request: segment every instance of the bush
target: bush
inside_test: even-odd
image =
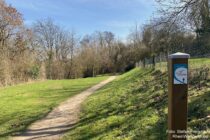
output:
[[[33,65],[29,71],[29,76],[33,79],[37,79],[39,75],[40,70],[39,66],[35,65],[34,67]]]

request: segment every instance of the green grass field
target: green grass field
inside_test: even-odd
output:
[[[5,139],[9,136],[15,134],[22,131],[30,124],[36,120],[42,118],[56,106],[60,103],[65,100],[69,97],[74,95],[84,90],[93,85],[94,85],[107,78],[107,76],[102,76],[104,77],[89,78],[73,80],[54,80],[50,81],[38,82],[31,84],[24,84],[10,87],[2,88],[0,90],[0,139]]]
[[[118,77],[118,79],[104,87],[95,94],[89,97],[83,104],[83,109],[81,115],[81,120],[77,123],[75,127],[64,136],[63,140],[89,140],[87,139],[96,140],[102,139],[109,140],[115,139],[126,140],[167,140],[167,134],[166,132],[167,128],[167,72],[157,69],[157,70],[137,68]],[[208,117],[210,114],[210,76],[207,81],[203,82],[202,86],[199,89],[195,84],[189,86],[189,103],[188,130],[201,131],[202,135],[209,135],[210,139],[210,134],[204,134],[208,131],[210,131],[210,118]],[[190,68],[192,69],[204,67],[210,67],[210,59],[192,59],[190,62]],[[193,134],[194,136],[198,136],[198,134]]]
[[[200,68],[205,67],[209,67],[210,62],[210,58],[203,58],[199,59],[195,58],[197,59],[189,59],[189,68],[192,69]],[[160,62],[162,63],[157,63],[157,64],[156,68],[162,71],[166,71],[167,69],[167,63],[165,62]]]

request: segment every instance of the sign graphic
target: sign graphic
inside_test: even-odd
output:
[[[174,78],[173,77],[174,84],[187,84],[188,80],[187,82],[188,76],[188,69],[187,64],[174,64],[173,72]]]

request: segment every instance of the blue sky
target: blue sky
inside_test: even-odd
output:
[[[154,0],[6,0],[7,3],[18,9],[18,11],[22,13],[25,21],[25,24],[30,26],[33,22],[40,19],[44,19],[49,17],[53,19],[56,23],[70,30],[75,30],[79,35],[90,34],[96,31],[111,31],[116,34],[117,37],[125,39],[134,25],[136,24],[142,24],[146,23],[150,19],[152,15],[155,10],[155,4]]]

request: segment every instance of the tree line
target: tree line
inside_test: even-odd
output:
[[[100,74],[115,73],[121,73],[134,68],[136,64],[140,62],[144,66],[149,63],[155,68],[156,63],[167,59],[168,54],[179,51],[189,53],[193,56],[202,56],[209,55],[210,51],[209,37],[210,25],[208,0],[188,0],[184,1],[180,0],[157,0],[159,16],[150,20],[147,24],[134,26],[127,38],[126,42],[116,38],[115,34],[109,31],[96,31],[90,34],[81,37],[74,31],[67,30],[58,25],[49,18],[35,21],[31,27],[25,27],[22,15],[13,6],[6,4],[4,0],[0,0],[0,82],[1,86],[9,85],[38,79],[71,79],[83,77],[93,77]]]

